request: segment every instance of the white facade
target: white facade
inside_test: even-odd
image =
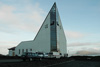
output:
[[[30,41],[25,41],[20,43],[15,49],[15,54],[19,56],[21,56],[23,52],[23,49],[25,53],[27,48],[28,50],[28,52],[46,52],[46,53],[50,52],[50,26],[49,28],[50,22],[50,14],[48,14],[48,16],[45,21],[41,27],[34,40]],[[32,51],[29,50],[33,49],[32,50]],[[47,28],[46,29],[46,27],[47,27]]]
[[[38,31],[38,33],[37,33],[36,37],[34,38],[34,40],[31,40],[31,41],[23,41],[23,42],[19,43],[19,45],[15,48],[15,55],[21,56],[23,54],[23,52],[45,52],[45,53],[53,52],[52,47],[51,47],[52,45],[55,46],[55,45],[51,44],[52,41],[51,37],[52,37],[52,33],[51,33],[52,30],[51,30],[52,27],[50,26],[55,25],[54,27],[57,28],[55,30],[56,33],[55,33],[56,36],[55,36],[56,39],[55,39],[56,41],[55,41],[55,44],[56,44],[56,52],[62,53],[62,55],[64,56],[64,54],[67,54],[66,37],[65,37],[64,31],[63,31],[63,27],[62,27],[61,20],[60,20],[59,13],[58,13],[57,7],[56,7],[56,4],[54,4],[43,23],[39,31]],[[54,21],[53,22],[54,24],[51,25],[53,19],[51,18],[53,16],[53,12],[54,12],[55,15],[57,15],[54,17]],[[57,24],[57,21],[59,25],[55,25],[55,24]],[[52,11],[52,10],[56,9],[55,11]],[[9,54],[11,53],[11,51],[9,51]],[[57,20],[57,19],[59,19]],[[55,13],[56,13],[56,14]],[[52,16],[51,15],[52,15]],[[55,52],[55,51],[54,52]]]

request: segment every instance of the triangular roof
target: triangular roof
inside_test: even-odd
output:
[[[52,11],[53,7],[56,9],[56,2],[54,2],[54,3],[47,15],[44,21],[36,35],[34,39],[35,40],[41,29],[43,25],[48,17],[49,13]]]
[[[44,42],[48,42],[50,45],[50,50],[53,51],[60,51],[61,44],[65,44],[64,45],[66,44],[66,39],[63,28],[59,14],[56,4],[57,3],[54,3],[49,12],[44,21],[37,34],[34,39],[36,41],[38,41],[38,45],[40,41],[41,43],[41,45],[48,44]]]

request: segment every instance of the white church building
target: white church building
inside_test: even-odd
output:
[[[34,40],[27,41],[23,41],[20,43],[15,47],[9,49],[9,56],[17,56],[15,55],[20,56],[25,52],[34,52],[32,53],[37,52],[45,52],[43,53],[57,52],[61,54],[62,54],[63,57],[66,53],[67,55],[67,48],[66,39],[62,24],[60,18],[56,4],[55,2],[48,14],[42,25],[34,39]]]

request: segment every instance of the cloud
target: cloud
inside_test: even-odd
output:
[[[100,47],[99,49],[100,45],[100,42],[90,43],[92,42],[83,43],[79,43],[75,42],[77,43],[72,43],[68,44],[68,47],[67,48],[69,56],[74,55],[87,55],[85,54],[92,55],[92,54],[96,55],[100,53]],[[82,51],[82,52],[81,53],[81,51]]]
[[[2,3],[2,5],[0,7],[0,30],[4,32],[8,31],[8,27],[9,29],[9,31],[13,32],[15,30],[29,31],[34,32],[36,33],[42,23],[43,23],[45,12],[41,7],[40,9],[39,3],[37,3],[33,5],[28,4],[27,6],[23,6],[21,10],[19,7],[18,7],[10,5],[6,5]]]
[[[17,44],[19,42],[15,41],[0,41],[0,45],[5,43],[6,44]]]
[[[72,43],[68,44],[68,48],[69,47],[73,46],[71,47],[78,46],[85,46],[96,45],[100,45],[100,42],[93,43],[89,42],[84,43],[76,42],[74,43]]]
[[[83,51],[77,51],[76,54],[73,55],[100,55],[100,52],[95,52],[82,50]]]
[[[4,6],[0,7],[0,20],[3,21],[9,21],[12,22],[10,21],[15,20],[14,15],[12,12],[16,9],[15,8],[11,6],[3,5]]]
[[[87,35],[79,32],[71,31],[66,30],[68,31],[65,31],[66,37],[70,39],[76,39],[81,38]]]
[[[68,52],[69,56],[76,55],[100,55],[100,48],[96,46],[91,46],[93,47],[89,46],[91,47],[83,46],[85,47],[68,47]]]

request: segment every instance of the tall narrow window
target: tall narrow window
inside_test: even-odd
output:
[[[19,55],[20,53],[20,48],[19,50]]]
[[[28,52],[28,49],[26,49],[26,52]]]
[[[24,49],[22,49],[22,55],[24,53]]]
[[[29,50],[32,51],[32,49]]]
[[[53,6],[53,8],[51,12],[50,13],[50,33],[51,39],[50,37],[51,41],[51,51],[57,51],[57,28],[56,15],[56,8],[55,10],[56,6]]]

